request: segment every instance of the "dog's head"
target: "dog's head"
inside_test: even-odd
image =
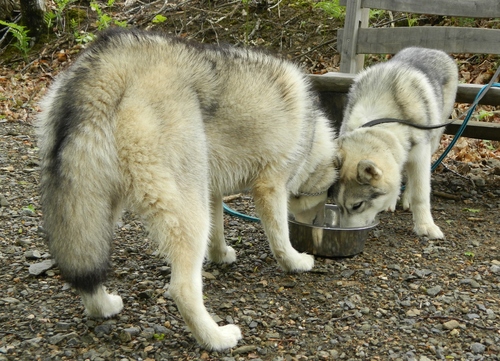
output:
[[[340,227],[360,227],[369,225],[373,223],[378,213],[388,209],[394,209],[399,195],[399,190],[401,179],[399,167],[388,159],[381,157],[375,153],[361,157],[354,149],[347,152],[343,150],[340,162],[340,177],[338,182],[333,186],[332,197],[340,210]]]
[[[289,209],[290,213],[294,215],[295,220],[302,223],[309,224],[324,225],[324,209],[327,198],[327,192],[318,195],[305,195],[291,196],[289,199]]]

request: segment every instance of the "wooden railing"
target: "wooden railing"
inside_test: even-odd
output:
[[[400,12],[470,18],[500,18],[500,0],[434,0],[430,1],[414,0],[340,0],[340,4],[346,7],[346,16],[343,30],[339,29],[337,35],[337,47],[341,55],[340,72],[331,72],[324,75],[310,75],[314,85],[320,93],[322,102],[333,121],[340,124],[348,90],[355,74],[363,68],[365,54],[393,54],[408,46],[417,46],[440,49],[451,54],[465,53],[470,54],[500,54],[500,29],[438,26],[422,26],[375,28],[368,28],[369,8]],[[500,123],[469,121],[463,136],[480,139],[500,140]],[[473,84],[459,84],[456,101],[460,103],[472,103],[482,86]],[[479,104],[500,106],[500,88],[491,88]],[[457,121],[446,128],[446,133],[455,134],[462,121]]]

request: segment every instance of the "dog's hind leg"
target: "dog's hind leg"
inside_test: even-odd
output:
[[[240,329],[235,325],[218,326],[207,311],[203,303],[202,282],[202,267],[209,235],[210,222],[209,205],[208,199],[198,192],[200,191],[176,185],[178,192],[172,192],[174,187],[161,187],[162,190],[170,190],[163,196],[158,192],[159,198],[153,203],[149,203],[146,219],[147,225],[152,238],[158,243],[160,253],[166,257],[171,265],[171,276],[169,288],[169,292],[176,304],[184,320],[198,342],[207,349],[222,350],[235,346],[241,337]]]
[[[312,269],[314,265],[314,256],[303,253],[300,253],[294,249],[289,240],[288,219],[288,195],[285,186],[280,184],[276,180],[279,176],[273,175],[268,179],[274,179],[274,181],[260,181],[255,184],[253,188],[253,195],[255,203],[256,211],[258,213],[265,231],[270,243],[270,247],[272,252],[282,269],[288,272],[294,272],[307,271]]]
[[[130,179],[127,195],[129,203],[135,212],[142,215],[152,240],[157,243],[159,254],[172,264],[169,291],[187,325],[198,342],[207,349],[222,350],[235,346],[241,337],[240,329],[235,325],[218,326],[206,309],[203,302],[202,281],[202,268],[208,241],[210,228],[210,206],[208,186],[208,169],[207,154],[202,133],[195,129],[191,133],[189,127],[179,127],[179,133],[175,133],[176,127],[169,128],[168,137],[160,133],[142,135],[132,141],[133,134],[128,134],[129,143],[133,145],[126,149],[127,154],[121,157],[128,163],[123,165],[129,175],[125,178]]]
[[[431,152],[429,144],[419,144],[414,147],[410,154],[406,167],[408,179],[405,192],[408,192],[404,200],[404,205],[410,207],[413,215],[414,225],[414,230],[418,235],[427,237],[433,239],[440,239],[445,237],[439,227],[435,224],[431,212],[430,196],[431,188],[431,172],[430,168]]]
[[[218,195],[217,196],[213,195],[211,203],[212,213],[212,227],[210,235],[210,240],[208,252],[208,257],[212,262],[219,263],[233,263],[236,259],[236,254],[233,248],[227,245],[225,241],[224,236],[222,196]]]

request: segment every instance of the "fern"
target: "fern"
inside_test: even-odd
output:
[[[16,39],[16,43],[13,45],[22,53],[24,58],[27,59],[28,52],[30,48],[30,39],[31,39],[28,35],[28,31],[25,26],[17,25],[19,24],[4,21],[0,20],[0,25],[8,27],[9,31],[14,37]]]

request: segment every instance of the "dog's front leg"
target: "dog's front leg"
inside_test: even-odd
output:
[[[210,241],[208,251],[208,257],[210,261],[217,263],[233,263],[236,259],[236,253],[234,249],[226,244],[224,236],[223,203],[221,195],[212,195],[211,203],[212,215],[212,227],[210,235]]]
[[[253,191],[253,195],[255,203],[256,211],[259,215],[266,234],[269,240],[271,250],[282,269],[288,272],[294,272],[307,271],[312,269],[314,265],[314,256],[297,252],[292,246],[289,239],[288,220],[288,207],[287,209],[288,195],[285,186],[279,186],[274,182],[270,184],[265,184],[261,183],[254,186]]]
[[[414,229],[417,234],[421,236],[426,236],[432,239],[440,239],[445,237],[440,229],[434,222],[431,212],[430,196],[431,188],[431,172],[430,167],[431,155],[430,146],[427,144],[421,144],[415,146],[411,152],[406,166],[408,178],[407,189],[409,197],[406,200],[406,204],[411,207],[414,223]]]

